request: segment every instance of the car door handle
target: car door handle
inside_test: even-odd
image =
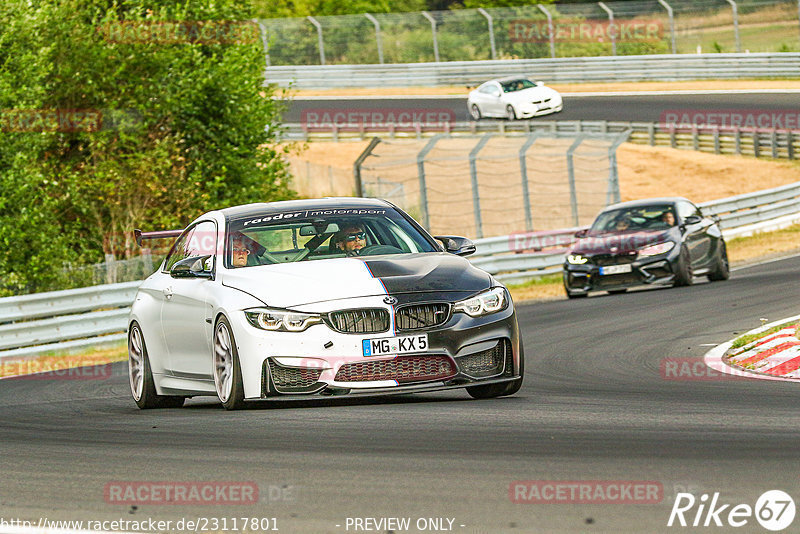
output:
[[[168,287],[163,289],[163,293],[166,299],[168,300],[172,298],[173,294],[171,287]]]

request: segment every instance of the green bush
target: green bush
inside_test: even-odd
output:
[[[8,0],[0,6],[0,122],[0,240],[0,292],[7,294],[58,288],[60,267],[101,262],[105,253],[127,258],[136,253],[131,234],[132,228],[180,228],[204,211],[239,203],[290,198],[287,168],[274,147],[282,108],[271,98],[276,88],[263,86],[263,50],[256,30],[241,42],[114,42],[100,29],[119,22],[200,21],[246,21],[252,16],[240,1],[226,0],[205,4],[169,2],[153,11],[144,0],[45,0],[33,3],[22,0]],[[34,132],[8,121],[22,110],[102,111],[102,128]]]

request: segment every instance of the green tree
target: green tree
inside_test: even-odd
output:
[[[245,22],[253,15],[236,0],[223,0],[210,4],[169,2],[152,12],[148,2],[136,0],[47,0],[35,4],[22,0],[12,0],[0,6],[0,114],[0,190],[0,221],[3,245],[0,256],[0,291],[17,292],[57,287],[57,273],[65,262],[91,263],[102,259],[104,253],[128,256],[135,252],[130,238],[132,227],[181,227],[202,212],[233,204],[291,198],[287,170],[276,144],[282,107],[271,97],[277,89],[263,86],[263,54],[257,28]],[[237,40],[218,33],[216,38],[165,40],[140,32],[127,41],[109,30],[123,28],[159,28],[158,23],[185,21],[185,28],[240,28],[244,37]],[[59,128],[55,131],[31,131],[30,125],[12,123],[19,110],[89,111],[95,127]]]

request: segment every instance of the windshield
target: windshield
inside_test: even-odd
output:
[[[615,232],[643,231],[668,229],[676,224],[674,205],[659,205],[641,206],[607,211],[600,214],[591,227],[590,233],[595,234]]]
[[[234,268],[312,260],[392,254],[402,254],[439,251],[412,224],[393,208],[345,208],[340,209],[302,210],[283,213],[263,213],[230,222],[226,238],[225,265],[229,268]]]
[[[530,88],[535,87],[535,84],[529,80],[525,79],[519,79],[506,82],[501,82],[501,85],[505,93],[518,91]]]

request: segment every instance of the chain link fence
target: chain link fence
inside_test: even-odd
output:
[[[713,52],[777,52],[800,51],[800,3],[794,0],[633,0],[575,4],[555,4],[485,9],[460,9],[444,11],[372,14],[259,20],[267,50],[267,66],[296,65],[411,63],[502,59]]]
[[[625,134],[562,135],[537,133],[517,137],[488,134],[480,136],[458,137],[442,134],[423,140],[390,140],[378,143],[360,166],[361,185],[364,196],[384,198],[404,209],[433,233],[463,235],[475,238],[510,234],[514,232],[562,228],[588,224],[600,209],[620,199],[615,150],[629,135]]]

